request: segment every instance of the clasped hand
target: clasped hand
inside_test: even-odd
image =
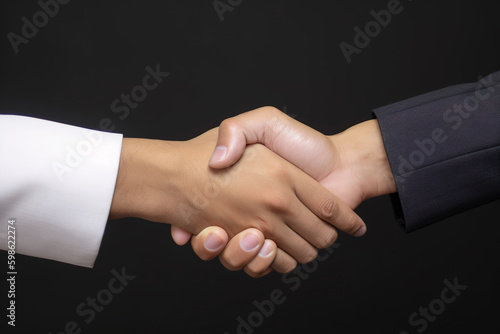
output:
[[[311,262],[317,255],[317,248],[327,248],[336,241],[338,229],[355,236],[363,236],[367,227],[354,210],[364,199],[396,191],[376,120],[362,123],[338,135],[327,137],[271,107],[265,107],[225,120],[218,129],[213,129],[191,140],[182,142],[136,139],[124,139],[116,189],[111,210],[111,218],[134,216],[152,221],[172,224],[172,236],[179,245],[187,243],[190,238],[194,251],[205,261],[218,255],[223,265],[230,270],[244,269],[251,276],[260,277],[274,269],[279,272],[290,272],[297,264]]]

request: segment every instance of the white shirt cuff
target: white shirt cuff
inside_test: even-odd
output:
[[[86,267],[93,267],[100,245],[111,206],[119,165],[122,140],[122,134],[107,133],[23,116],[0,115],[0,249],[7,250],[7,224],[9,219],[15,219],[16,253],[49,259]]]

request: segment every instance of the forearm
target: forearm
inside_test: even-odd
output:
[[[174,202],[172,197],[175,192],[176,186],[175,180],[179,180],[178,156],[176,156],[178,151],[177,146],[174,142],[155,140],[131,138],[124,138],[123,143],[117,180],[109,217],[111,219],[115,219],[127,217],[134,217],[163,223],[171,214],[174,209],[170,204]]]

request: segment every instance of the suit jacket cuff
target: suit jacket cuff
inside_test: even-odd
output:
[[[391,195],[397,219],[404,225],[407,231],[412,231],[471,208],[500,198],[500,72],[496,72],[474,83],[459,85],[439,90],[374,110],[374,114],[378,120],[387,154],[397,187],[398,193]]]

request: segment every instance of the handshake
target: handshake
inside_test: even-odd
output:
[[[298,262],[306,263],[316,259],[318,248],[326,248],[333,244],[338,234],[337,229],[357,237],[366,233],[366,225],[353,210],[364,200],[397,191],[382,140],[378,122],[371,120],[356,125],[337,135],[327,136],[295,120],[273,107],[263,107],[223,121],[220,126],[190,140],[183,142],[124,138],[119,170],[109,218],[136,217],[152,221],[172,224],[172,237],[178,245],[186,244],[190,238],[194,252],[205,261],[218,256],[228,270],[243,270],[252,277],[261,277],[274,270],[283,273],[293,270]]]

